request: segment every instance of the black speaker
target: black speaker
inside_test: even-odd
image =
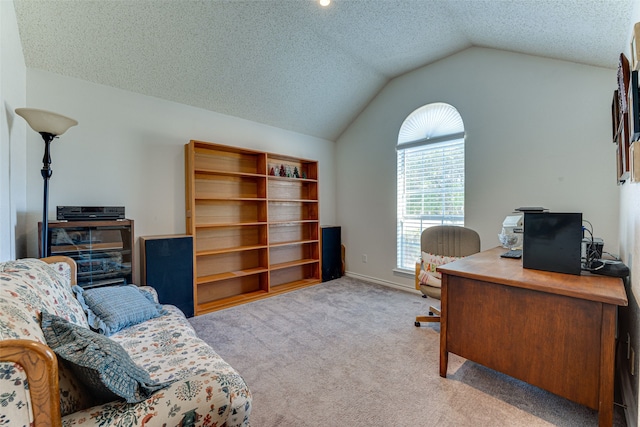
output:
[[[322,280],[323,282],[335,279],[341,277],[342,268],[341,251],[341,227],[336,226],[321,227],[322,251]]]
[[[193,240],[191,235],[177,235],[175,236],[158,236],[140,237],[142,270],[141,279],[142,284],[154,287],[157,291],[160,303],[175,305],[188,317],[193,317],[194,313],[193,288]]]

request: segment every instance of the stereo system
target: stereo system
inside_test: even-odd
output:
[[[76,221],[99,220],[112,220],[125,219],[125,207],[108,207],[100,206],[96,207],[74,206],[57,206],[57,220],[62,221]]]

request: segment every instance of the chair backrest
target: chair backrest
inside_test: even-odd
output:
[[[458,226],[451,226],[443,225],[441,226],[433,226],[424,230],[421,235],[421,251],[437,255],[452,257],[461,257],[471,255],[480,251],[480,238],[477,232],[469,228]]]

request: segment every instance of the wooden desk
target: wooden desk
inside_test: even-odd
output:
[[[442,274],[442,299],[440,361],[440,375],[446,378],[449,352],[511,376],[599,411],[599,426],[611,426],[613,421],[615,339],[617,308],[628,304],[622,279],[588,274],[577,276],[522,268],[522,260],[499,258],[506,249],[494,248],[439,267]]]

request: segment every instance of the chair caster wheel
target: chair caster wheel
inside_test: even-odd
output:
[[[424,295],[423,293],[422,298],[427,298],[427,295]]]
[[[420,327],[421,326],[420,322],[417,321],[413,324],[417,327]]]

